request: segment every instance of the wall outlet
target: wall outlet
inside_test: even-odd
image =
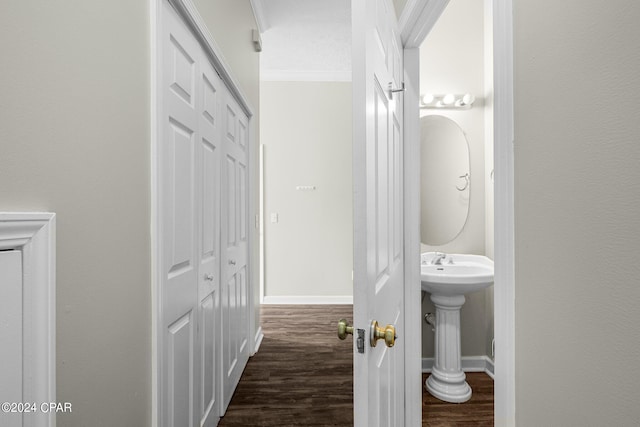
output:
[[[278,213],[271,213],[270,215],[270,219],[271,223],[278,223],[279,220]]]
[[[492,339],[491,348],[491,356],[494,357],[495,357],[495,339],[496,338]]]

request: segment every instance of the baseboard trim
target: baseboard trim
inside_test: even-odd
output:
[[[262,327],[260,326],[257,331],[255,335],[254,342],[254,347],[253,351],[252,356],[256,354],[258,351],[263,340],[264,336],[263,332],[262,331]]]
[[[463,372],[483,372],[490,376],[494,380],[494,362],[487,356],[463,356],[461,362]],[[422,373],[430,373],[432,370],[434,362],[434,358],[422,358]]]
[[[330,305],[334,304],[343,305],[353,304],[353,296],[264,296],[262,303],[264,305],[274,305],[278,304],[287,305]]]

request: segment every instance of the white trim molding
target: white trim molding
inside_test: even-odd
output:
[[[264,338],[264,334],[261,325],[257,330],[257,331],[254,338],[254,346],[253,351],[251,355],[253,356],[257,353]]]
[[[488,356],[484,355],[485,356],[463,356],[461,359],[461,367],[464,372],[484,372],[494,380],[494,362]],[[422,373],[431,373],[434,363],[434,358],[422,358]]]
[[[514,97],[513,78],[513,27],[512,0],[493,0],[494,102],[494,220],[495,224],[494,237],[495,241],[494,258],[495,263],[494,280],[494,311],[496,380],[495,385],[495,426],[515,426],[516,407],[515,402],[515,292],[514,183],[514,130],[513,101]]]
[[[420,138],[419,103],[420,83],[419,72],[420,60],[419,49],[404,47],[404,79],[406,90],[403,100],[403,110],[404,124],[403,131],[404,151],[403,155],[404,163],[404,240],[405,267],[404,308],[404,319],[405,336],[410,338],[405,344],[405,425],[420,425],[422,418],[422,378],[414,374],[420,369],[419,365],[422,352],[421,337],[421,320],[420,247]]]
[[[450,0],[408,0],[404,8],[398,24],[403,44],[405,48],[418,48],[437,21],[448,4]]]
[[[343,305],[353,304],[353,296],[264,296],[262,303],[264,305],[334,305],[332,304]]]
[[[23,402],[56,402],[56,289],[55,227],[56,217],[54,213],[14,212],[16,213],[0,213],[0,250],[18,250],[22,252],[23,296],[23,342],[25,346],[23,364]],[[29,417],[34,427],[56,427],[55,412],[46,412],[38,411]]]
[[[262,33],[269,29],[269,25],[266,12],[264,5],[263,0],[250,0],[251,5],[259,32]]]

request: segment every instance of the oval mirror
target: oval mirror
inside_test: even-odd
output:
[[[456,238],[462,230],[466,222],[469,211],[470,185],[470,158],[468,142],[462,129],[452,120],[443,116],[435,115],[430,115],[421,118],[421,242],[427,245],[436,246],[445,244]]]

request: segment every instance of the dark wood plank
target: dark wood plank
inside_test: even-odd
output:
[[[337,321],[342,317],[352,320],[352,305],[320,306],[263,306],[261,312],[262,325],[265,336],[258,353],[251,358],[220,426],[348,426],[353,424],[352,359],[352,339],[341,341],[337,338]]]
[[[466,373],[467,381],[472,389],[472,396],[469,401],[461,404],[449,403],[441,401],[433,396],[423,389],[422,402],[422,425],[433,427],[466,426],[494,426],[494,400],[493,381],[486,373]],[[422,375],[423,385],[429,374],[426,373]]]
[[[261,312],[263,329],[265,336],[259,351],[248,363],[227,412],[220,423],[221,427],[242,426],[353,426],[353,392],[352,343],[351,338],[341,342],[337,337],[337,320],[343,317],[352,320],[352,305],[295,306],[263,306]],[[493,426],[493,381],[484,373],[468,373],[467,378],[474,392],[471,401],[463,404],[450,404],[439,401],[423,390],[423,426]]]

